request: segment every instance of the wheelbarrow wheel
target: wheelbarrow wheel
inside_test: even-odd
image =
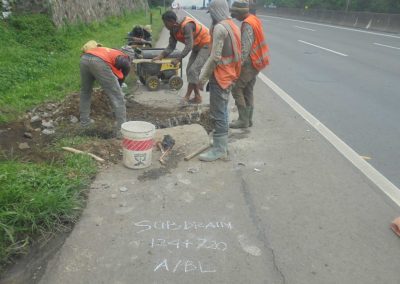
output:
[[[183,85],[183,81],[182,78],[176,75],[172,76],[169,80],[169,85],[170,89],[179,90],[181,89]]]
[[[160,86],[160,82],[157,76],[151,76],[146,79],[146,84],[147,88],[151,91],[155,91],[158,90],[159,86]]]

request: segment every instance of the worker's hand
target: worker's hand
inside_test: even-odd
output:
[[[163,54],[162,56],[161,54],[157,56],[152,59],[152,61],[156,61],[164,59],[163,58]]]
[[[176,65],[180,64],[181,60],[179,58],[175,58],[171,60],[171,64],[175,66],[178,66]]]

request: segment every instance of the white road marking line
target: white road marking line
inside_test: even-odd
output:
[[[373,43],[376,45],[390,48],[400,50],[400,48],[399,47],[395,47],[387,45],[377,43]]]
[[[298,103],[284,91],[266,76],[262,73],[259,73],[258,77],[268,86],[284,101],[295,111],[300,115],[329,142],[347,159],[380,189],[395,203],[400,207],[400,189],[398,188],[372,166],[361,158],[354,150],[338,137]],[[201,23],[201,22],[189,13],[185,11],[188,14]]]
[[[381,36],[387,37],[396,38],[400,39],[400,36],[393,35],[389,34],[385,34],[376,32],[366,31],[352,28],[348,28],[344,27],[336,26],[325,24],[318,23],[307,21],[298,20],[285,18],[281,17],[269,16],[257,14],[258,17],[269,18],[283,19],[284,20],[298,22],[310,24],[320,26],[328,27],[332,28],[345,30],[363,33]]]
[[[316,30],[303,27],[299,26],[292,26],[299,29],[300,29],[312,31],[316,31]]]
[[[372,166],[364,160],[349,146],[324,125],[316,118],[298,103],[284,91],[266,76],[262,73],[259,73],[258,77],[268,86],[284,101],[294,110],[299,114],[342,154],[347,159],[357,168],[379,188],[392,200],[400,207],[400,189],[398,188]]]
[[[325,50],[331,52],[345,57],[349,55],[347,55],[342,53],[326,48],[304,41],[300,40],[298,40],[299,42],[309,45]]]

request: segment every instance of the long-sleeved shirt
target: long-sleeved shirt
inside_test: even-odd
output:
[[[192,51],[193,47],[193,34],[195,31],[195,24],[193,23],[189,23],[187,24],[186,24],[183,30],[184,36],[185,46],[179,56],[181,59],[187,56],[190,51]],[[167,47],[162,53],[164,57],[167,56],[175,50],[177,43],[177,39],[176,41],[175,35],[178,31],[180,28],[180,26],[177,27],[170,31],[169,44]]]
[[[251,50],[254,40],[254,33],[252,27],[247,23],[243,23],[241,29],[241,38],[242,52],[241,50],[242,58],[242,66],[245,67],[251,66],[251,61],[250,54]]]
[[[210,78],[213,72],[217,65],[220,61],[222,57],[222,53],[224,42],[226,38],[229,34],[226,28],[221,24],[215,24],[213,31],[213,38],[211,51],[210,55],[201,71],[200,77],[199,78],[199,82],[204,85]]]

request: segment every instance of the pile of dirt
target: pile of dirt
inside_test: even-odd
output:
[[[91,136],[90,142],[78,145],[77,149],[89,152],[99,156],[111,163],[115,163],[121,160],[121,142],[115,138],[114,124],[115,120],[111,104],[107,96],[99,89],[95,89],[92,95],[91,117],[94,121],[94,125],[88,129],[81,129],[79,123],[79,94],[75,93],[67,97],[61,102],[48,102],[29,111],[20,120],[7,124],[0,125],[0,159],[14,159],[24,161],[39,162],[56,160],[63,156],[62,150],[50,146],[54,145],[63,138],[72,138],[78,136]],[[185,124],[198,123],[210,131],[210,122],[208,118],[208,111],[200,112],[196,106],[189,106],[172,108],[149,107],[138,103],[131,99],[127,101],[127,120],[141,120],[151,122],[158,128],[166,128]]]

